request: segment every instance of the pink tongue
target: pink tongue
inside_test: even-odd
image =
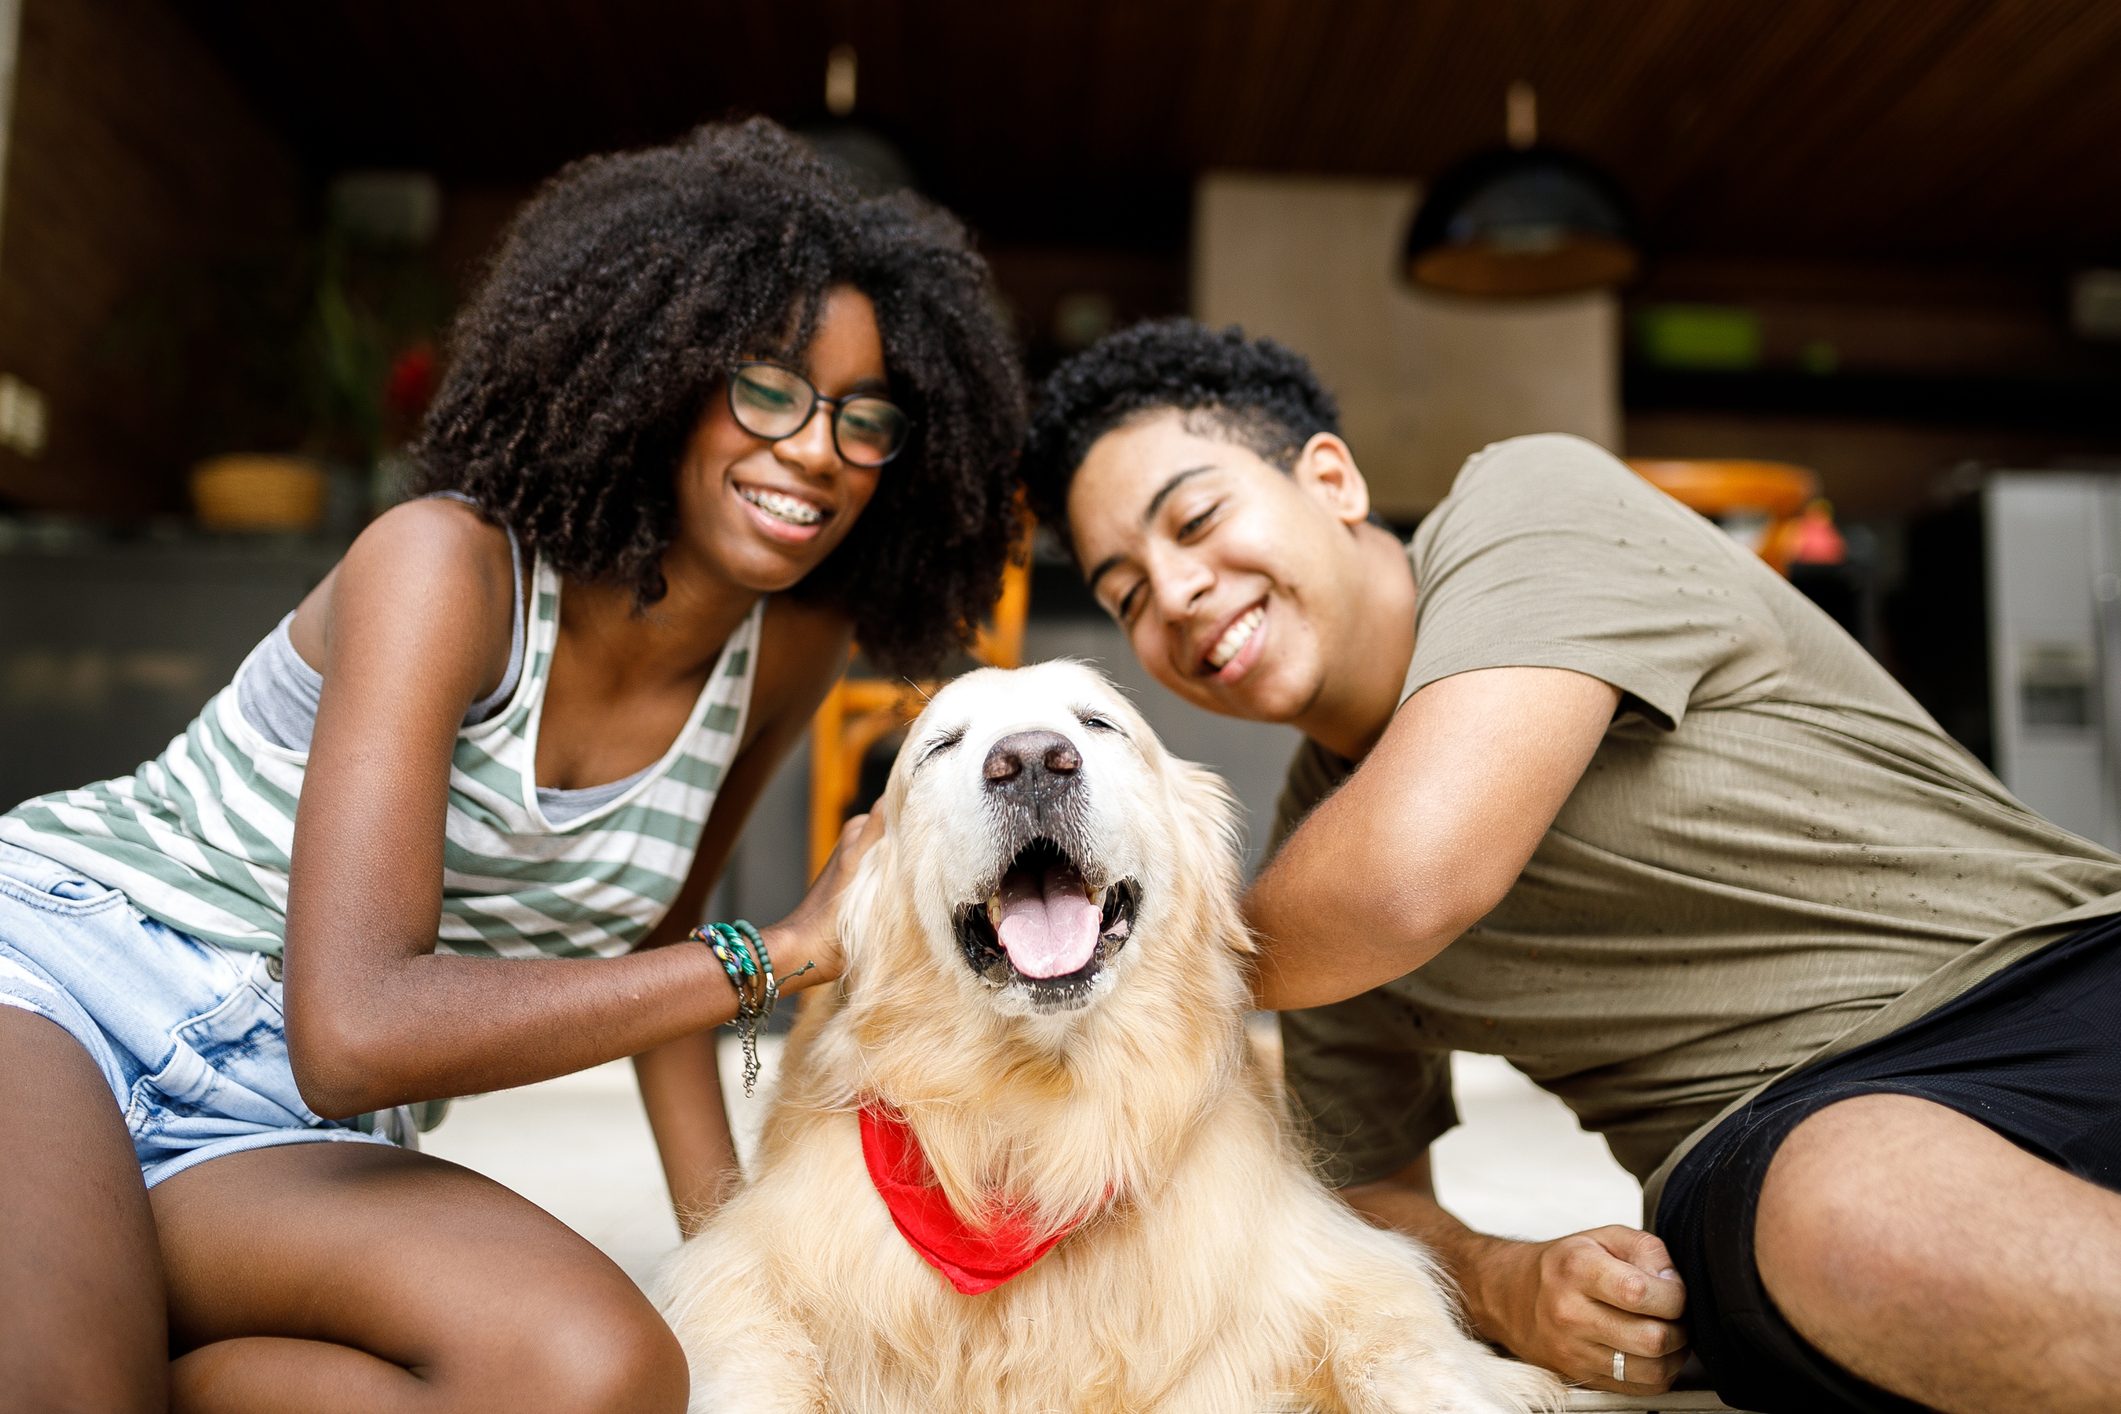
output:
[[[1002,883],[1003,914],[996,931],[1016,971],[1031,978],[1053,978],[1078,971],[1087,964],[1097,944],[1101,911],[1084,895],[1081,877],[1073,869],[1058,865],[1040,877],[1013,871]]]

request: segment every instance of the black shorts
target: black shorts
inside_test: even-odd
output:
[[[1721,1399],[1738,1408],[1765,1411],[1904,1411],[1919,1408],[1842,1370],[1802,1338],[1772,1305],[1754,1261],[1753,1234],[1759,1191],[1777,1148],[1804,1118],[1837,1101],[1875,1092],[1915,1095],[1971,1117],[2034,1154],[2087,1181],[2121,1192],[2121,918],[2102,920],[2004,969],[1953,1001],[1883,1038],[1776,1082],[1706,1135],[1675,1168],[1662,1194],[1655,1222],[1687,1287],[1689,1337]]]

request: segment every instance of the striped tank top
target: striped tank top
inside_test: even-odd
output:
[[[682,730],[661,760],[597,807],[554,824],[541,809],[533,768],[559,620],[560,578],[541,556],[535,561],[525,662],[511,698],[496,715],[462,728],[454,746],[445,828],[439,950],[480,956],[612,956],[634,947],[667,912],[690,868],[706,820],[744,732],[765,603],[763,598],[727,641]],[[0,839],[42,853],[127,894],[139,910],[180,931],[236,949],[277,953],[283,947],[292,829],[309,753],[272,742],[240,708],[240,685],[267,645],[261,643],[188,729],[132,775],[33,799],[0,816]]]

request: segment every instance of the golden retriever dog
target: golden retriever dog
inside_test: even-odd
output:
[[[1058,661],[1011,672],[979,670],[939,691],[910,731],[879,805],[885,828],[842,899],[846,972],[803,1018],[749,1180],[665,1269],[660,1301],[692,1360],[694,1411],[802,1414],[1245,1414],[1276,1409],[1355,1414],[1522,1410],[1557,1402],[1556,1384],[1467,1336],[1424,1249],[1366,1224],[1312,1176],[1246,1034],[1248,936],[1236,906],[1240,883],[1233,803],[1212,773],[1170,757],[1121,694],[1087,667]]]

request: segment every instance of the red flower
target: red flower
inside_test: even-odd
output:
[[[419,419],[436,390],[437,378],[437,357],[431,342],[421,340],[402,351],[392,363],[387,376],[385,388],[385,403],[394,415],[409,423]]]

